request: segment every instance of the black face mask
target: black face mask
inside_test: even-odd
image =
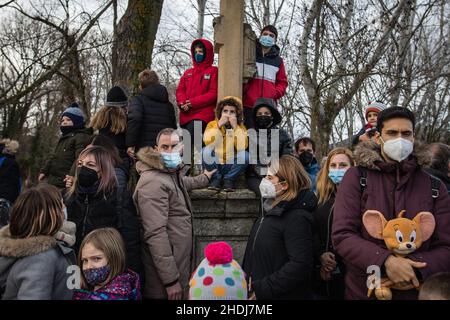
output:
[[[75,130],[75,127],[73,126],[60,126],[60,130],[63,135],[65,135]]]
[[[312,162],[314,157],[313,154],[307,151],[303,151],[298,157],[298,158],[304,167],[309,166]]]
[[[78,182],[80,186],[84,188],[88,188],[94,185],[99,179],[97,172],[95,170],[82,166],[79,171],[78,174]]]
[[[271,116],[266,115],[256,116],[256,123],[259,128],[268,128],[272,125],[273,119],[273,117]]]

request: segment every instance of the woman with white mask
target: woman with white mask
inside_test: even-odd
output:
[[[312,212],[316,209],[317,199],[311,189],[311,182],[306,172],[295,157],[288,155],[284,155],[277,161],[272,161],[269,167],[267,176],[262,180],[260,187],[263,202],[262,214],[253,227],[248,241],[243,264],[243,268],[248,278],[250,299],[260,299],[264,300],[279,299],[310,299],[312,295],[310,280],[313,266]]]
[[[315,281],[314,292],[317,299],[343,299],[344,293],[344,270],[342,261],[335,251],[332,244],[331,236],[334,202],[338,187],[342,180],[347,170],[354,165],[354,161],[352,153],[348,148],[336,148],[329,152],[329,153],[323,166],[318,175],[317,184],[318,207],[314,213],[313,228],[314,239],[315,277]]]

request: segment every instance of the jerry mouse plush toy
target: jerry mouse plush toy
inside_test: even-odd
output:
[[[398,214],[397,218],[387,221],[381,212],[374,210],[367,210],[362,217],[363,224],[369,234],[376,239],[384,240],[387,248],[397,257],[405,257],[413,252],[417,249],[427,240],[432,236],[435,228],[435,220],[433,215],[429,212],[419,212],[412,220],[403,217],[405,210],[403,210]],[[395,286],[384,285],[390,280],[387,278],[382,278],[380,287],[375,289],[375,296],[380,300],[392,300],[392,293],[390,287],[396,290]],[[369,289],[367,297],[371,296],[373,289]]]

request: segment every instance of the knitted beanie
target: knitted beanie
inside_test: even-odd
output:
[[[111,88],[107,94],[107,97],[105,102],[105,106],[118,107],[122,107],[127,106],[128,102],[128,98],[125,92],[122,88],[118,86],[115,86]]]
[[[74,102],[62,113],[61,118],[64,116],[68,117],[73,123],[74,127],[79,128],[77,127],[82,127],[84,126],[85,118],[83,111],[80,109],[79,105],[75,102]]]
[[[365,108],[365,118],[367,121],[368,113],[370,112],[374,112],[378,113],[387,108],[387,106],[380,102],[376,101],[368,104]]]
[[[190,281],[189,300],[247,300],[247,284],[244,272],[238,263],[233,259],[232,248],[225,242],[216,242],[208,245],[204,251],[206,258],[205,257],[194,272]]]

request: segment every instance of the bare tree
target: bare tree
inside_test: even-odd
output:
[[[61,74],[61,69],[67,61],[68,57],[73,57],[76,53],[78,49],[78,46],[92,28],[97,22],[100,17],[110,6],[113,3],[109,0],[94,17],[88,21],[86,26],[68,37],[66,43],[60,45],[59,49],[61,49],[57,56],[57,58],[49,64],[45,64],[42,69],[42,71],[30,84],[14,94],[9,94],[13,88],[13,87],[6,88],[0,96],[0,105],[4,105],[18,101],[25,96],[40,86],[45,82],[49,80],[56,74]],[[29,15],[19,7],[15,7],[20,13],[35,21],[39,21],[53,28],[58,29],[63,33],[63,29],[48,20],[44,20],[42,17]],[[33,68],[36,64],[41,62],[39,58],[37,61],[33,61],[24,69],[27,70]],[[71,64],[77,63],[76,58]],[[76,37],[73,34],[80,34]],[[23,76],[22,72],[19,76]],[[79,73],[76,77],[80,77]],[[83,107],[87,108],[87,104]]]
[[[207,0],[197,0],[198,8],[198,14],[197,33],[197,38],[202,38],[204,33],[204,23],[206,4]]]

